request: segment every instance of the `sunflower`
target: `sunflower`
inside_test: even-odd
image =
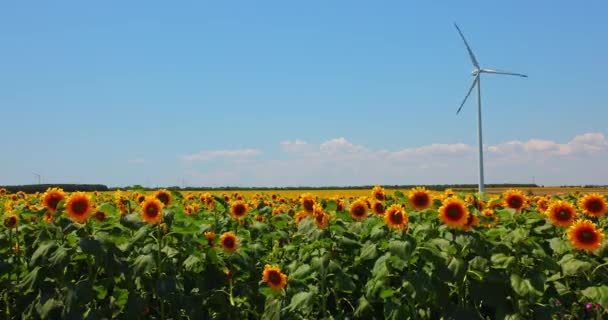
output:
[[[455,194],[455,193],[451,188],[447,188],[449,189],[444,190],[443,195],[444,198],[449,198],[454,196]]]
[[[386,199],[386,195],[385,191],[381,186],[377,185],[372,189],[372,198],[378,201],[385,201]]]
[[[105,212],[101,211],[96,211],[93,215],[94,219],[99,222],[102,222],[106,220],[107,218],[107,214]]]
[[[136,198],[137,203],[141,204],[142,203],[145,201],[146,197],[144,194],[140,194],[142,195],[138,195]]]
[[[72,193],[66,202],[66,209],[69,217],[72,220],[79,223],[84,223],[89,217],[93,209],[93,207],[88,195],[83,192],[76,192]]]
[[[142,217],[145,222],[152,224],[157,224],[161,221],[163,204],[160,200],[155,197],[153,198],[148,198],[143,202],[142,207]]]
[[[522,191],[514,189],[510,189],[503,193],[504,205],[505,207],[513,209],[517,211],[518,211],[524,208],[526,204],[526,198]]]
[[[215,205],[215,201],[213,197],[209,192],[205,193],[200,197],[201,202],[205,204],[206,206],[210,208],[214,206]]]
[[[272,289],[277,290],[284,288],[287,284],[288,277],[282,273],[280,268],[276,266],[267,265],[265,265],[263,273],[262,272],[263,281],[267,283]]]
[[[593,194],[588,194],[579,199],[578,206],[585,214],[596,217],[600,217],[608,212],[608,204],[604,198],[600,195],[596,193],[591,193]]]
[[[231,203],[230,213],[233,218],[239,220],[243,218],[247,214],[249,209],[247,204],[243,201],[242,200],[238,200]]]
[[[451,227],[462,227],[467,224],[469,214],[469,210],[465,205],[463,201],[457,198],[449,198],[444,201],[442,206],[439,209],[439,218],[446,224]]]
[[[372,206],[372,209],[376,215],[383,216],[385,213],[386,209],[383,203],[379,201],[375,201]]]
[[[550,201],[549,199],[545,197],[540,197],[542,198],[537,199],[536,205],[536,209],[539,213],[544,214],[548,208],[550,203]]]
[[[16,215],[12,214],[6,217],[5,216],[3,223],[6,228],[11,229],[16,228],[18,223],[19,219]]]
[[[479,219],[477,216],[477,215],[470,213],[467,219],[467,222],[464,224],[463,229],[466,231],[472,230],[474,226],[478,225],[479,221]]]
[[[420,187],[412,189],[409,193],[409,203],[414,209],[419,210],[423,210],[427,208],[431,205],[432,201],[430,194],[424,187]]]
[[[494,213],[493,209],[487,208],[482,211],[483,215],[487,217],[491,217],[495,214]]]
[[[313,218],[314,216],[314,221],[317,227],[321,229],[325,229],[328,225],[329,221],[329,215],[324,212],[322,207],[318,205],[315,205],[314,209]]]
[[[294,217],[296,224],[299,224],[299,222],[310,215],[311,214],[305,211],[299,211]]]
[[[164,206],[168,206],[171,204],[172,198],[171,194],[168,190],[164,189],[163,189],[156,191],[154,195],[154,198],[158,199]]]
[[[51,212],[49,211],[48,211],[44,213],[43,219],[45,222],[46,223],[52,223],[53,219],[53,216]]]
[[[558,200],[550,204],[546,212],[549,218],[552,222],[554,224],[564,228],[569,226],[575,221],[576,215],[576,211],[574,205],[568,202],[562,200]]]
[[[314,207],[315,201],[313,195],[309,193],[301,194],[300,201],[303,208],[306,212],[311,213],[314,211]]]
[[[582,250],[593,251],[597,249],[601,246],[604,236],[604,235],[601,231],[597,229],[595,224],[588,220],[578,220],[568,228],[567,232],[567,236],[572,245],[577,249]]]
[[[225,252],[231,253],[235,251],[239,246],[239,244],[238,240],[236,236],[233,232],[227,232],[223,234],[222,234],[220,238],[220,241],[221,245]]]
[[[214,245],[215,237],[215,233],[210,231],[208,231],[204,233],[204,235],[208,243],[211,247],[212,247],[216,246]]]
[[[340,198],[335,198],[336,204],[336,212],[338,212],[345,211],[346,205],[344,200]]]
[[[65,199],[65,194],[63,190],[59,188],[50,188],[46,190],[46,191],[43,195],[43,201],[42,199],[43,204],[51,213],[55,213],[57,209],[58,203]]]
[[[403,208],[396,204],[392,204],[386,211],[384,215],[386,223],[390,228],[402,230],[407,227],[409,220],[407,214]]]
[[[360,199],[352,203],[350,207],[350,213],[353,219],[357,220],[361,220],[367,217],[368,213],[368,207],[367,203],[363,200]]]

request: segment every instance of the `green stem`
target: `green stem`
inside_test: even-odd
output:
[[[13,266],[15,262],[15,257],[13,249],[12,238],[12,230],[13,229],[9,228],[9,247],[12,252],[13,250],[13,259],[12,264],[9,268],[8,280],[10,284],[11,280],[12,282],[12,272]],[[5,299],[6,311],[7,319],[11,319],[10,305],[11,305],[10,301],[10,297],[7,290],[5,293]],[[18,287],[15,285],[13,285],[13,287]]]
[[[162,229],[160,224],[157,224],[158,228],[157,229],[158,233],[157,242],[158,246],[157,257],[157,281],[161,281],[160,280],[162,276],[162,260],[161,256],[162,242]],[[163,320],[165,319],[164,314],[164,302],[162,298],[158,293],[157,288],[157,286],[155,286],[156,295],[160,305],[160,319]]]

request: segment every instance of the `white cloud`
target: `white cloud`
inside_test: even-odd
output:
[[[343,137],[339,138],[333,139],[325,142],[320,145],[320,151],[325,153],[334,154],[342,152],[353,153],[365,152],[368,151],[365,147],[352,144]]]
[[[233,150],[213,150],[201,151],[197,153],[189,155],[184,155],[179,158],[184,161],[188,162],[201,161],[207,161],[214,160],[220,158],[244,158],[256,156],[262,154],[262,151],[255,149],[237,149]]]
[[[222,168],[206,173],[193,173],[194,180],[202,185],[279,186],[352,185],[375,184],[422,184],[477,183],[477,146],[461,143],[447,144],[437,143],[395,150],[383,150],[350,142],[343,136],[315,145],[302,140],[284,141],[279,144],[283,154],[275,159],[257,159],[242,155],[254,155],[262,152],[231,152],[226,154],[243,156],[240,162],[224,163]],[[534,179],[537,183],[550,185],[573,184],[606,184],[608,180],[608,170],[602,170],[608,159],[608,141],[602,133],[586,133],[577,136],[565,143],[541,139],[518,140],[485,145],[486,183],[529,183]],[[217,152],[196,154],[190,157],[197,160],[205,160],[227,153]]]
[[[293,141],[283,141],[280,143],[281,147],[285,152],[290,153],[305,153],[309,152],[313,150],[314,146],[313,146],[302,140],[297,139]]]
[[[604,135],[600,133],[585,133],[574,137],[571,141],[561,144],[549,140],[531,139],[525,142],[521,141],[510,141],[502,144],[492,145],[487,147],[488,151],[498,154],[540,153],[546,156],[559,155],[590,155],[604,152],[608,152],[608,141]]]

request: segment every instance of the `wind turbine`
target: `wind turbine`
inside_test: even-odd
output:
[[[457,30],[465,45],[474,68],[471,74],[474,78],[471,86],[456,113],[457,114],[459,113],[476,85],[477,87],[477,97],[478,109],[477,116],[478,132],[479,174],[479,193],[482,194],[485,192],[484,179],[483,153],[482,130],[481,101],[481,91],[480,82],[482,73],[506,75],[523,77],[527,77],[527,75],[502,70],[481,68],[475,56],[465,38],[462,32],[456,23],[453,23]]]

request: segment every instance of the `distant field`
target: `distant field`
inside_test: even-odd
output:
[[[311,193],[322,198],[326,198],[335,196],[348,197],[370,196],[370,190],[366,189],[322,189],[318,190],[300,189],[274,190],[253,190],[224,191],[212,190],[208,190],[209,193],[220,195],[225,193],[230,194],[236,192],[248,198],[256,194],[264,194],[268,195],[275,194],[290,198],[296,197],[303,193]],[[608,188],[592,188],[570,187],[566,188],[558,187],[528,187],[524,188],[514,188],[520,190],[527,194],[540,195],[561,195],[578,192],[583,193],[597,193],[605,195],[608,194]],[[500,188],[487,188],[487,193],[494,194],[501,194],[511,188],[502,187]],[[387,193],[391,194],[397,191],[407,194],[411,189],[403,188],[392,189],[386,188]],[[459,192],[476,192],[476,189],[461,189],[455,188],[454,191]],[[206,192],[205,190],[191,192]],[[189,191],[183,191],[187,193]]]

